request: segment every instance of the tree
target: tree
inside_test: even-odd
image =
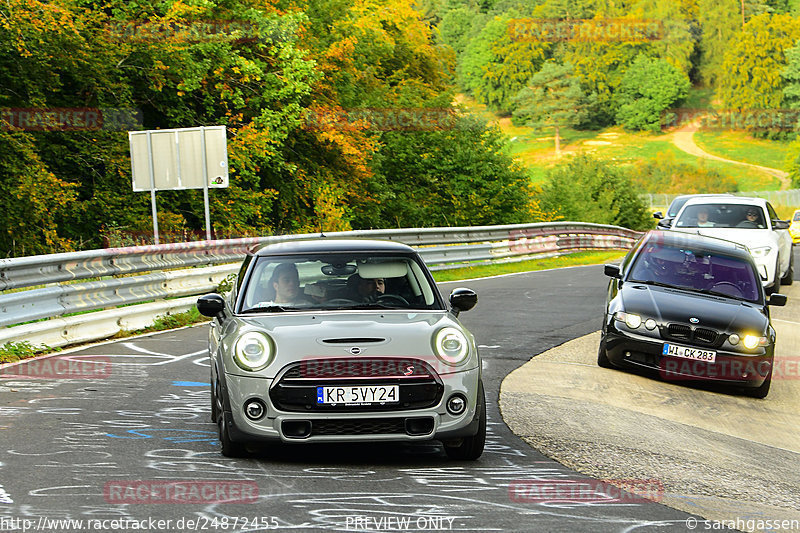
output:
[[[488,22],[481,32],[467,45],[459,64],[459,82],[472,93],[476,100],[502,112],[510,112],[513,98],[525,85],[532,75],[536,73],[545,59],[551,43],[517,39],[509,33],[509,15],[496,17]]]
[[[568,64],[562,65],[548,61],[530,80],[527,87],[521,90],[514,100],[513,122],[517,125],[525,125],[537,128],[554,128],[556,155],[560,155],[560,145],[559,128],[576,126],[584,122],[588,115],[586,98],[577,79],[572,76],[572,66]]]
[[[687,75],[663,59],[651,59],[641,54],[626,72],[615,97],[618,104],[617,121],[627,129],[659,131],[661,128],[663,112],[686,97],[691,84]]]
[[[557,219],[569,221],[578,221],[617,225],[637,230],[644,230],[652,227],[652,219],[648,215],[646,206],[628,175],[618,167],[583,153],[555,167],[547,173],[549,182],[545,185],[539,198],[542,211],[555,213]]]
[[[725,53],[721,76],[719,77],[716,94],[725,108],[737,111],[780,108],[783,97],[784,81],[780,75],[786,67],[785,50],[791,48],[800,37],[800,20],[788,15],[777,15],[763,14],[752,18],[746,25],[741,34]]]

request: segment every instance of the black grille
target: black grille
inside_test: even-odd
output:
[[[670,323],[666,329],[665,336],[672,339],[691,341],[697,344],[712,346],[720,344],[720,334],[715,330],[704,328],[693,328],[684,324]]]
[[[352,435],[389,434],[406,434],[405,423],[405,419],[399,418],[392,418],[388,419],[364,419],[342,420],[312,420],[312,429],[311,436]]]
[[[270,390],[270,398],[277,409],[292,412],[361,412],[420,409],[432,407],[439,403],[443,394],[444,386],[433,368],[423,361],[409,358],[337,358],[333,359],[312,359],[292,363]],[[317,387],[354,386],[362,387],[370,385],[398,385],[399,401],[394,403],[367,405],[317,404]]]
[[[404,377],[417,378],[432,377],[432,370],[422,361],[411,359],[385,358],[340,358],[336,359],[313,359],[292,364],[284,375],[283,379],[322,379]]]

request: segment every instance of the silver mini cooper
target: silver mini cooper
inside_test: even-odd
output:
[[[267,245],[246,256],[231,292],[225,297],[213,293],[198,299],[198,311],[212,318],[209,335],[212,419],[218,426],[223,455],[235,456],[244,452],[247,444],[262,441],[281,441],[286,443],[441,440],[449,457],[457,459],[478,459],[484,448],[486,428],[485,396],[481,379],[481,363],[474,337],[457,319],[459,313],[473,308],[478,296],[471,289],[454,289],[446,306],[427,267],[414,249],[402,244],[382,241],[320,239]]]

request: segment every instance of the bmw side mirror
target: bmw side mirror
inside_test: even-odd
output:
[[[224,310],[225,304],[223,297],[215,292],[201,297],[197,299],[197,308],[200,314],[211,318],[215,317]]]
[[[787,302],[787,295],[783,294],[774,293],[768,298],[767,303],[768,306],[785,306]]]
[[[621,278],[620,267],[617,265],[606,264],[604,267],[604,274],[609,277],[616,278]]]
[[[658,219],[663,219],[664,217],[663,213],[659,211],[654,213],[653,214],[653,218]]]
[[[772,221],[773,229],[778,230],[784,230],[789,229],[790,225],[791,225],[790,222],[782,220],[776,219],[772,219]]]
[[[456,315],[463,311],[467,311],[473,308],[477,302],[477,295],[473,290],[466,288],[456,288],[450,293],[449,300],[451,306],[455,312]]]

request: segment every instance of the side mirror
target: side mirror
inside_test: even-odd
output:
[[[216,293],[212,293],[200,297],[197,301],[197,308],[200,314],[209,317],[215,317],[225,309],[225,302],[222,296]]]
[[[653,213],[653,218],[658,219],[663,219],[664,217],[663,213],[660,211]]]
[[[768,298],[767,303],[768,306],[785,306],[787,302],[787,295],[783,294],[774,293]]]
[[[473,308],[477,303],[478,296],[473,290],[466,288],[456,288],[450,293],[449,300],[451,306],[454,310],[456,315],[463,311],[467,311]]]
[[[621,276],[620,268],[618,265],[604,264],[604,274],[609,277],[616,278],[620,278]]]
[[[782,220],[776,219],[772,219],[772,221],[773,229],[778,230],[785,230],[789,229],[790,225],[791,225],[790,222]]]

